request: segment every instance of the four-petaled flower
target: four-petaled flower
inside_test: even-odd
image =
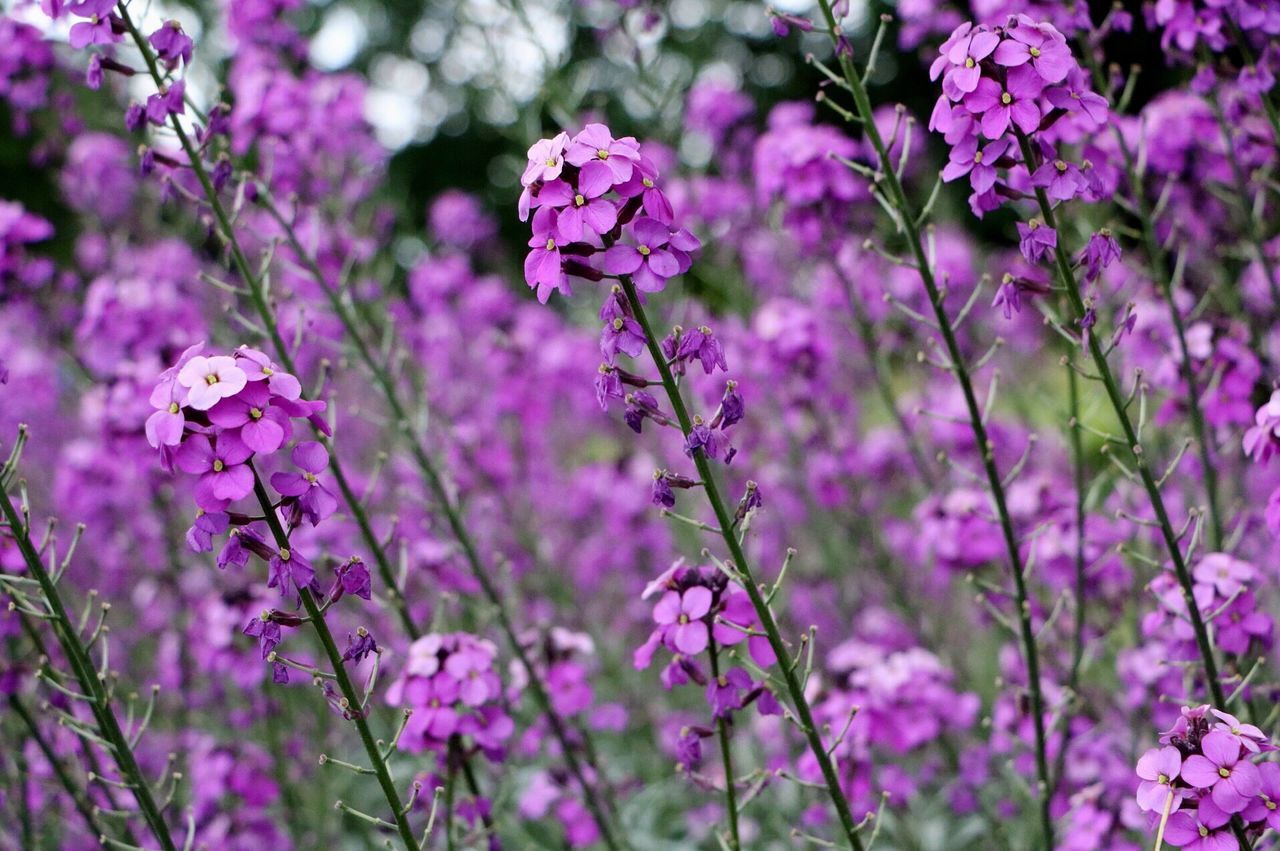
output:
[[[694,656],[706,649],[709,643],[709,632],[707,624],[702,620],[709,612],[713,597],[712,592],[704,586],[693,586],[682,592],[667,591],[654,608],[653,616],[656,623],[668,627],[669,646],[681,653]]]

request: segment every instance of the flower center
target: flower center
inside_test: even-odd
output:
[[[306,472],[304,474],[304,478],[308,483],[314,484],[317,482],[317,478],[314,473]]]
[[[643,256],[648,256],[651,254],[651,250],[648,246],[640,245],[637,250]]]
[[[249,410],[250,417],[255,420],[261,419],[263,415],[263,411],[258,408],[254,407]]]
[[[720,675],[717,679],[718,684],[722,689],[728,686],[727,678],[723,675]]]
[[[645,188],[653,188],[654,184],[652,180],[646,177],[642,179],[642,183]]]
[[[1225,767],[1220,767],[1218,771],[1219,777],[1226,778],[1230,777],[1231,773],[1229,769]]]
[[[224,462],[220,459],[215,459],[212,464],[212,468],[214,472],[222,472],[225,468]]]
[[[983,162],[983,156],[984,156],[982,151],[976,151],[973,157],[973,161],[975,164],[979,164]]]
[[[972,57],[966,57],[965,64],[965,68],[971,68],[975,67],[975,62]]]
[[[619,318],[615,318],[612,322],[613,329],[619,332],[623,329],[624,325],[623,319]]]
[[[1198,832],[1201,837],[1206,837],[1209,832],[1207,828],[1202,825],[1198,825]]]
[[[1168,776],[1162,773],[1159,773],[1157,779],[1157,783],[1161,785],[1166,785],[1170,782]]]
[[[175,402],[171,402],[168,408],[168,412],[171,414],[175,414],[179,412],[180,406]]]
[[[289,549],[286,548],[279,551],[279,556],[282,561],[289,561],[291,557],[291,554]]]
[[[548,238],[546,245],[546,250],[550,251],[555,249],[556,245],[553,238]]]
[[[554,158],[548,158],[545,162],[546,167],[555,167],[557,164],[557,160]]]
[[[1267,809],[1272,810],[1277,810],[1277,803],[1269,798],[1264,796],[1264,804]]]
[[[212,373],[205,376],[205,381],[207,385],[211,386],[217,384],[220,380],[218,375]]]
[[[1034,58],[1040,57],[1041,53],[1039,49],[1035,47],[1031,47],[1029,50],[1030,55]]]
[[[1065,173],[1069,167],[1065,161],[1059,159],[1054,162],[1055,169],[1061,173]]]
[[[601,160],[607,160],[609,156],[609,152],[605,149],[598,149],[596,153],[598,158]]]
[[[575,206],[582,207],[585,203],[585,199],[583,195],[577,194],[574,199]]]
[[[1000,100],[1003,105],[1009,105],[1012,101],[1012,96],[1007,92],[1002,92]]]
[[[274,375],[274,371],[269,367],[264,366],[261,370],[261,374],[269,378]]]
[[[678,623],[682,625],[689,623],[689,617],[685,614],[681,614],[678,619]]]

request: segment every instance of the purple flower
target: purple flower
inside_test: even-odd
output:
[[[264,660],[272,653],[281,640],[281,630],[280,625],[272,620],[269,611],[250,621],[248,625],[243,629],[243,634],[257,638],[261,649],[261,655]]]
[[[695,357],[700,361],[705,373],[710,375],[717,366],[723,371],[727,371],[727,363],[721,343],[714,335],[710,327],[702,325],[693,332],[681,336],[675,355],[675,359],[692,361]]]
[[[1214,729],[1201,739],[1202,754],[1194,754],[1186,759],[1182,767],[1182,779],[1192,787],[1209,790],[1214,804],[1227,814],[1241,812],[1261,789],[1261,778],[1255,765],[1247,760],[1241,760],[1241,744],[1237,737]]]
[[[69,34],[69,44],[75,49],[82,49],[90,45],[108,45],[119,41],[123,38],[114,32],[111,19],[116,0],[85,0],[67,8],[72,15],[88,19],[72,25]]]
[[[701,620],[708,614],[713,599],[711,590],[702,586],[693,586],[682,592],[667,591],[655,606],[653,616],[656,623],[668,627],[665,643],[672,649],[686,655],[696,655],[706,649],[709,643],[709,631],[706,623]]]
[[[371,599],[371,578],[367,566],[358,558],[352,558],[340,566],[337,570],[338,586],[342,593],[357,596],[367,601]]]
[[[615,359],[619,350],[631,357],[637,357],[645,350],[646,342],[642,326],[630,316],[619,315],[606,322],[601,332],[600,346],[603,357],[611,364]]]
[[[583,241],[586,237],[587,232],[598,236],[611,232],[616,225],[618,218],[617,208],[613,202],[601,197],[610,187],[605,184],[590,186],[580,184],[576,191],[564,181],[557,180],[542,187],[536,198],[539,207],[551,207],[559,210],[556,222],[556,234],[564,244]]]
[[[180,60],[185,64],[190,64],[193,48],[192,39],[184,33],[180,23],[175,20],[168,20],[158,29],[150,35],[148,41],[156,50],[160,58],[172,67]]]
[[[170,115],[181,115],[185,112],[184,92],[186,83],[182,80],[178,80],[161,89],[148,97],[145,108],[146,117],[153,124],[159,126],[164,124]]]
[[[267,588],[279,588],[279,592],[283,597],[292,591],[312,587],[316,573],[309,561],[298,551],[288,548],[282,548],[270,558],[268,564],[269,570]]]
[[[227,530],[229,523],[229,517],[225,512],[217,511],[209,512],[199,509],[193,524],[186,533],[186,540],[189,548],[194,552],[200,553],[212,551],[213,536],[221,534]]]
[[[642,156],[634,169],[631,179],[625,183],[617,185],[615,189],[622,198],[630,199],[640,195],[643,209],[646,215],[668,225],[672,224],[674,217],[674,211],[668,197],[656,186],[657,168],[648,159]]]
[[[1268,737],[1261,729],[1254,725],[1245,723],[1234,716],[1215,708],[1210,711],[1220,720],[1214,725],[1214,729],[1234,736],[1248,750],[1253,753],[1260,753],[1264,748],[1270,750]]]
[[[556,211],[549,207],[538,208],[533,218],[533,235],[527,244],[532,248],[524,261],[524,274],[528,286],[536,288],[538,301],[545,304],[553,291],[559,290],[566,296],[572,295],[572,291],[564,271],[560,250],[555,238],[558,218]]]
[[[1004,88],[995,79],[983,78],[972,93],[965,96],[962,104],[975,115],[981,115],[981,127],[983,135],[989,139],[998,139],[1008,130],[1011,120],[1023,133],[1030,134],[1037,130],[1042,119],[1039,98],[1045,84],[1042,78],[1033,70],[1026,66],[1010,69]]]
[[[254,473],[245,463],[253,453],[251,449],[233,436],[225,434],[214,445],[206,435],[193,435],[177,450],[174,460],[177,467],[184,472],[200,476],[195,493],[196,504],[207,511],[220,511],[227,503],[243,498],[253,491]]]
[[[638,142],[630,136],[615,140],[606,126],[598,123],[587,124],[574,139],[565,152],[565,161],[580,168],[579,190],[589,197],[597,197],[613,186],[624,183],[632,177],[633,169],[640,158]]]
[[[1209,797],[1201,799],[1195,815],[1187,811],[1180,811],[1170,816],[1167,823],[1164,838],[1169,845],[1192,851],[1235,851],[1238,847],[1236,839],[1226,827],[1231,816],[1216,806]]]
[[[727,428],[741,421],[745,414],[745,404],[741,394],[737,390],[737,381],[730,380],[726,382],[726,387],[721,402],[719,417],[721,428]]]
[[[1085,267],[1087,280],[1092,281],[1096,280],[1104,269],[1120,258],[1121,254],[1118,243],[1109,229],[1104,228],[1091,235],[1082,255],[1081,259]]]
[[[972,190],[977,193],[986,192],[994,186],[997,178],[997,162],[1014,142],[1006,136],[988,143],[979,150],[979,140],[976,134],[968,136],[951,149],[948,163],[942,172],[943,180],[949,182],[969,173]]]
[[[208,410],[209,421],[215,425],[235,433],[243,443],[256,453],[269,454],[280,448],[291,435],[292,429],[289,417],[279,407],[272,407],[270,393],[266,384],[259,382],[246,385],[236,396],[224,398]]]
[[[1088,182],[1078,166],[1061,159],[1045,161],[1032,175],[1032,185],[1043,188],[1050,199],[1062,201],[1070,200],[1088,189]]]
[[[657,292],[663,289],[667,280],[687,270],[692,263],[687,252],[695,250],[700,246],[696,238],[684,230],[674,231],[660,221],[647,217],[640,217],[634,221],[630,231],[636,245],[619,244],[611,247],[604,254],[603,269],[609,275],[630,275],[637,289],[646,292]]]
[[[1046,90],[1045,96],[1052,105],[1069,113],[1083,113],[1097,125],[1101,125],[1108,119],[1109,105],[1107,99],[1090,90],[1088,77],[1084,71],[1077,68],[1072,71],[1065,82],[1061,85],[1052,86]]]
[[[207,411],[222,399],[235,395],[244,389],[248,379],[245,373],[237,364],[235,358],[224,356],[206,357],[198,355],[193,357],[182,366],[177,375],[177,383],[188,389],[186,404],[199,411]]]
[[[301,385],[298,379],[292,375],[281,370],[266,354],[242,345],[234,353],[237,364],[243,371],[248,382],[267,381],[271,393],[291,401],[299,400],[302,393]]]
[[[653,504],[667,508],[673,508],[676,501],[674,492],[663,471],[655,471],[653,482],[651,498]]]
[[[1045,83],[1057,83],[1065,79],[1068,73],[1076,67],[1076,63],[1066,42],[1066,37],[1049,23],[1039,24],[1026,15],[1018,15],[1014,22],[1004,28],[1005,39],[994,49],[993,60],[999,65],[1014,68],[1029,64]]]
[[[564,153],[570,142],[568,135],[562,132],[553,138],[540,140],[530,147],[527,153],[528,162],[521,178],[522,186],[529,187],[536,183],[556,180],[561,175],[564,164]]]
[[[1163,812],[1170,795],[1175,797],[1171,808],[1176,810],[1180,804],[1180,797],[1171,784],[1178,777],[1182,764],[1181,755],[1177,748],[1172,746],[1166,746],[1162,748],[1149,750],[1137,761],[1136,772],[1141,780],[1137,793],[1137,803],[1143,811]]]
[[[380,649],[371,634],[363,627],[359,627],[355,634],[348,634],[348,645],[342,656],[342,661],[351,661],[358,663],[371,653],[381,653]]]
[[[306,441],[298,444],[291,453],[291,460],[302,472],[278,472],[271,475],[270,483],[275,490],[282,495],[296,500],[304,516],[314,526],[332,514],[337,509],[337,499],[320,481],[318,477],[329,465],[329,454],[325,447],[317,441]]]
[[[695,416],[693,422],[693,426],[685,441],[684,451],[687,456],[692,457],[696,451],[702,450],[709,459],[716,459],[720,453],[720,440],[712,429],[704,423],[701,417]]]
[[[1208,553],[1200,559],[1193,571],[1195,582],[1211,585],[1221,597],[1227,598],[1245,589],[1246,585],[1255,579],[1256,569],[1249,563],[1224,553]]]
[[[1019,246],[1022,256],[1030,263],[1039,263],[1052,254],[1057,245],[1057,235],[1056,230],[1045,225],[1039,219],[1032,219],[1029,223],[1017,222],[1017,228],[1019,235]]]
[[[1263,823],[1272,830],[1280,830],[1280,763],[1268,762],[1258,766],[1261,780],[1259,794],[1242,813],[1243,820],[1249,824]]]
[[[941,56],[931,65],[930,76],[934,80],[947,68],[943,82],[944,88],[955,93],[955,98],[975,91],[981,78],[980,62],[992,54],[1000,42],[1000,36],[983,26],[975,27],[966,21],[940,46]]]
[[[742,708],[743,693],[751,689],[753,684],[746,671],[738,667],[733,667],[707,684],[707,700],[715,718],[727,717],[735,710]]]

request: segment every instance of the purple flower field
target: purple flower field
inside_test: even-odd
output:
[[[1280,667],[1273,658],[1280,558],[1280,0],[1153,0],[1134,2],[755,0],[7,0],[0,26],[0,851],[228,849],[978,850],[1280,850]]]

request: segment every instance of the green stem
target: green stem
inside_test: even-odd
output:
[[[98,823],[85,790],[80,787],[71,776],[65,766],[41,731],[36,721],[18,695],[10,695],[8,700],[10,708],[21,719],[28,729],[32,738],[50,766],[61,785],[65,788],[72,800],[74,806],[95,839],[106,834]]]
[[[864,132],[874,148],[890,202],[896,209],[935,316],[953,371],[962,390],[970,423],[988,482],[1008,554],[1015,587],[1015,598],[1035,732],[1035,759],[1039,787],[1037,795],[1044,848],[1051,851],[1055,846],[1052,814],[1050,810],[1052,791],[1047,752],[1047,740],[1038,651],[1032,621],[1022,556],[1006,500],[1004,485],[994,460],[994,445],[989,437],[967,365],[935,278],[930,258],[921,237],[915,214],[911,208],[893,162],[876,125],[868,92],[848,53],[839,48],[840,31],[828,0],[818,0],[838,53],[842,72],[854,99],[857,114],[862,121]]]
[[[387,764],[372,734],[365,717],[360,696],[349,678],[343,659],[322,612],[308,587],[298,587],[298,594],[328,659],[339,690],[346,702],[349,716],[357,730],[376,777],[392,813],[393,822],[407,851],[418,851],[417,843],[409,826],[402,801],[388,770]],[[280,550],[289,550],[290,543],[257,471],[253,469],[255,493],[277,546]]]
[[[20,515],[14,506],[7,491],[0,487],[0,509],[31,576],[37,580],[50,611],[53,631],[84,694],[90,698],[88,704],[102,738],[109,743],[113,759],[129,787],[147,824],[164,851],[176,851],[176,847],[147,781],[136,760],[133,750],[113,709],[103,681],[65,608],[60,594],[34,545]]]
[[[743,577],[742,584],[761,622],[795,708],[799,723],[817,763],[847,840],[854,851],[862,851],[863,846],[857,834],[857,824],[839,782],[839,777],[813,718],[802,684],[789,660],[790,654],[776,623],[771,610],[754,578],[748,561],[734,532],[733,519],[722,498],[712,470],[703,451],[693,452],[693,459],[703,485],[704,492],[717,520],[721,535],[730,554],[734,567]],[[692,420],[685,406],[676,382],[630,278],[622,275],[621,284],[632,311],[644,332],[647,348],[660,374],[662,382],[683,434],[687,438],[693,428]]]
[[[736,796],[735,775],[731,749],[729,720],[725,714],[716,718],[725,778],[725,791],[726,815],[730,832],[729,851],[739,851],[741,844]],[[717,645],[713,637],[708,645],[712,678],[718,681],[720,674]]]

